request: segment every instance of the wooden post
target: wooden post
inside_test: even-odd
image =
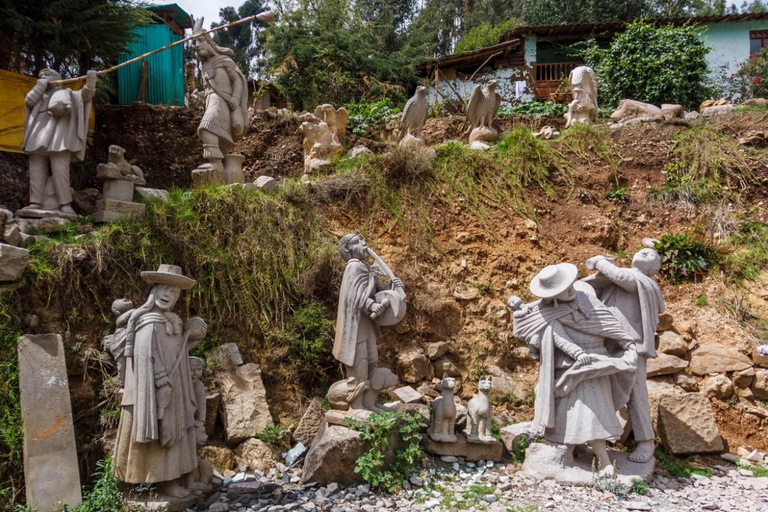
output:
[[[146,102],[147,90],[148,84],[149,62],[145,59],[141,64],[140,82],[139,87],[138,97],[138,101],[143,103]]]

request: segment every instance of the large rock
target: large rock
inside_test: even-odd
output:
[[[661,334],[659,338],[659,347],[658,352],[671,355],[682,358],[688,353],[688,343],[678,334],[672,331],[666,331]]]
[[[25,249],[2,243],[0,243],[0,282],[10,282],[18,280],[28,266],[29,252]]]
[[[217,390],[206,395],[206,402],[205,431],[209,438],[210,438],[214,435],[216,426],[216,418],[217,420],[221,401],[221,395]]]
[[[429,359],[424,353],[415,348],[409,348],[400,352],[397,356],[395,362],[397,374],[402,381],[409,383],[417,383],[425,379],[431,379],[434,375],[432,366]]]
[[[503,427],[500,431],[502,442],[509,453],[520,453],[521,442],[525,443],[527,439],[538,436],[532,422],[522,422],[513,424]]]
[[[487,365],[485,368],[486,372],[491,375],[491,393],[492,397],[497,397],[511,402],[518,403],[525,402],[529,396],[529,390],[524,384],[514,378],[499,367],[495,365]]]
[[[306,446],[310,446],[322,423],[324,412],[321,399],[316,397],[312,399],[292,435],[294,442],[301,442]]]
[[[433,441],[429,436],[424,436],[422,443],[423,449],[427,452],[439,456],[448,456],[463,457],[468,461],[491,460],[489,461],[500,462],[503,454],[503,444],[497,440],[490,443],[469,443],[464,435],[458,432],[456,442],[450,443]]]
[[[652,379],[648,380],[647,385],[651,415],[654,430],[658,433],[659,429],[658,423],[660,403],[662,399],[667,396],[677,396],[685,394],[684,390],[670,382],[661,379],[669,379],[669,377],[662,377],[660,380]]]
[[[216,369],[223,370],[229,370],[237,367],[243,365],[243,360],[238,347],[236,343],[230,342],[218,346],[207,352],[206,357]]]
[[[681,455],[700,453],[716,453],[724,451],[724,444],[720,434],[708,399],[702,393],[688,393],[680,395],[669,395],[662,397],[659,406],[659,434],[666,449],[672,454]]]
[[[270,444],[255,438],[251,438],[240,444],[234,451],[234,455],[237,466],[246,466],[251,470],[257,470],[262,472],[266,472],[275,466],[281,459],[280,449]]]
[[[461,373],[456,366],[455,363],[446,357],[442,357],[433,362],[434,369],[434,373],[436,377],[442,379],[443,375],[447,375],[451,377],[460,377]]]
[[[230,470],[235,467],[235,459],[233,451],[229,447],[224,446],[209,444],[199,449],[199,456],[204,459],[210,462],[214,468],[220,472]]]
[[[628,99],[621,101],[617,110],[610,116],[614,122],[625,123],[633,121],[641,122],[664,121],[664,114],[660,108],[650,104]]]
[[[710,118],[733,114],[735,111],[735,107],[731,104],[726,105],[717,105],[704,108],[701,114],[703,118]]]
[[[224,428],[225,439],[228,444],[234,445],[263,432],[266,427],[274,424],[268,408],[265,389],[262,382],[260,367],[254,363],[249,363],[229,371],[221,371],[216,374],[216,379],[219,385],[221,396],[221,415]]]
[[[754,349],[752,358],[755,365],[764,368],[768,368],[768,345],[760,345]]]
[[[760,369],[755,372],[755,377],[751,387],[751,389],[755,397],[760,400],[768,400],[768,370]]]
[[[682,118],[684,114],[684,110],[682,106],[678,104],[662,104],[661,106],[662,114],[666,120],[677,118]]]
[[[735,372],[732,376],[732,380],[735,387],[741,389],[745,389],[750,387],[754,380],[756,373],[754,368],[750,368],[739,372]]]
[[[656,358],[648,359],[647,362],[647,377],[652,377],[664,375],[672,375],[680,372],[687,368],[689,363],[685,360],[673,355],[661,353]]]
[[[674,383],[685,391],[688,392],[699,392],[699,387],[698,382],[691,375],[687,373],[682,372],[674,375]]]
[[[710,374],[745,370],[753,365],[748,357],[737,350],[720,345],[713,344],[702,346],[692,352],[690,367],[693,374],[703,376]]]
[[[441,342],[430,343],[427,347],[427,356],[433,361],[443,357],[449,350],[449,346],[447,342],[439,341]]]
[[[722,400],[726,400],[732,396],[734,391],[734,386],[730,379],[724,375],[719,374],[705,378],[701,384],[701,392],[710,397]]]
[[[61,336],[54,334],[20,336],[18,344],[19,374],[19,384],[24,435],[23,455],[24,459],[24,476],[26,484],[26,503],[40,512],[53,512],[59,510],[58,503],[74,506],[80,504],[82,500],[73,420],[63,343]]]

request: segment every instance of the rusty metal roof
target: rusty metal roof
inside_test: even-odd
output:
[[[497,53],[506,53],[510,50],[515,48],[521,44],[521,39],[509,39],[495,45],[457,54],[449,55],[424,64],[424,67],[431,67],[435,65],[439,67],[450,67],[460,65],[470,65],[474,63],[480,63]]]

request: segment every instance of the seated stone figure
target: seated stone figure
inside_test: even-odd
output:
[[[623,431],[615,413],[626,404],[636,376],[637,358],[633,336],[611,310],[592,295],[573,288],[578,275],[577,267],[569,263],[547,266],[531,282],[530,291],[542,300],[523,306],[518,301],[510,300],[509,304],[515,304],[514,323],[514,335],[527,343],[532,355],[540,361],[540,373],[536,391],[534,424],[544,430],[545,439],[549,442],[567,446],[566,462],[571,459],[575,445],[590,444],[598,460],[598,466],[603,473],[612,473],[613,467],[608,457],[606,441],[619,438]]]

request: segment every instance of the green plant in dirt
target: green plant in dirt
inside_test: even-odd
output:
[[[382,412],[373,414],[365,420],[358,420],[350,418],[346,420],[349,427],[360,431],[360,440],[370,445],[369,450],[357,459],[355,471],[374,488],[378,488],[386,492],[393,492],[401,488],[414,466],[421,460],[422,452],[419,444],[422,437],[421,431],[427,426],[422,417],[417,413],[398,413]],[[398,435],[408,444],[405,448],[394,451],[394,463],[386,464],[386,457],[393,435]]]
[[[294,312],[286,328],[278,335],[282,344],[287,345],[287,358],[296,366],[301,378],[311,381],[317,381],[317,385],[322,388],[326,387],[328,378],[332,375],[336,364],[332,352],[334,322],[328,315],[324,305],[314,301],[309,301],[298,307]]]
[[[634,494],[640,495],[644,496],[648,494],[650,490],[648,483],[642,478],[637,477],[631,480],[631,485],[629,489],[629,493]]]
[[[66,509],[71,512],[137,512],[144,509],[139,507],[128,506],[122,499],[121,484],[116,476],[112,473],[112,462],[109,457],[97,463],[97,470],[94,475],[95,481],[92,488],[84,494],[82,504]]]
[[[737,465],[740,469],[744,469],[752,472],[753,476],[757,478],[763,478],[768,477],[768,466],[757,466],[749,464],[739,461]]]
[[[478,25],[473,28],[462,37],[457,43],[453,51],[454,55],[498,44],[501,36],[507,31],[512,30],[518,26],[519,22],[515,19],[510,19],[497,25],[485,22]]]
[[[712,470],[709,468],[698,468],[691,465],[687,462],[683,460],[679,460],[660,449],[656,449],[655,456],[658,464],[670,477],[679,478],[687,478],[694,474],[708,477],[712,476]]]
[[[371,102],[363,100],[355,102],[347,103],[343,106],[348,110],[349,118],[347,129],[355,134],[362,135],[370,133],[373,129],[380,128],[394,115],[399,115],[401,112],[401,108],[393,106],[392,102],[388,97],[380,100]]]
[[[743,221],[738,232],[731,235],[730,240],[735,249],[725,256],[722,266],[727,275],[736,281],[746,280],[755,280],[759,278],[768,266],[768,224],[757,222]]]
[[[627,26],[625,30],[617,34],[608,48],[600,47],[594,40],[576,49],[586,64],[594,69],[600,78],[599,91],[602,103],[615,106],[624,98],[632,98],[636,100],[654,104],[669,102],[680,104],[687,108],[693,108],[713,94],[713,88],[707,81],[708,71],[706,56],[711,50],[706,44],[702,36],[706,28],[690,24],[679,26],[667,25],[659,27],[643,21],[635,21]]]
[[[620,176],[619,164],[622,158],[621,150],[611,137],[608,128],[586,124],[575,124],[563,132],[562,138],[557,142],[563,150],[575,154],[582,163],[589,163],[592,154],[612,167],[617,187]]]
[[[610,201],[620,203],[624,203],[628,202],[630,198],[627,192],[627,186],[613,186],[610,190],[606,195],[606,199]]]
[[[757,182],[743,147],[707,123],[683,130],[673,136],[673,143],[668,154],[670,161],[662,171],[666,176],[665,182],[661,190],[654,190],[649,195],[649,199],[666,200],[680,200],[695,203],[738,201],[740,192]]]
[[[714,265],[718,263],[720,256],[716,250],[707,244],[688,235],[689,234],[665,234],[655,243],[654,248],[660,255],[662,262],[661,272],[664,277],[673,282],[677,282],[687,279],[695,279],[705,273]]]
[[[501,441],[501,435],[500,428],[498,424],[495,420],[496,419],[492,419],[491,422],[491,434],[493,438],[497,441]]]
[[[700,307],[704,307],[708,305],[708,299],[706,295],[703,294],[696,298],[695,304]]]
[[[761,98],[768,96],[768,50],[762,48],[758,53],[750,54],[747,60],[739,63],[739,67],[737,71],[731,75],[730,79],[732,87],[738,92],[742,99]]]
[[[508,117],[525,116],[555,118],[561,118],[568,111],[568,106],[562,103],[531,101],[525,101],[512,106],[504,106],[500,107],[497,113],[497,117]]]
[[[0,491],[3,498],[1,502],[8,505],[9,509],[23,491],[21,476],[23,472],[22,458],[23,444],[23,422],[21,417],[20,398],[18,388],[17,344],[22,331],[19,317],[15,312],[20,308],[16,302],[18,298],[6,288],[0,290]],[[4,505],[0,503],[0,510],[6,510]]]
[[[265,427],[264,431],[256,436],[260,440],[264,442],[276,445],[281,445],[284,444],[285,434],[288,430],[288,428],[281,425],[269,425]]]

